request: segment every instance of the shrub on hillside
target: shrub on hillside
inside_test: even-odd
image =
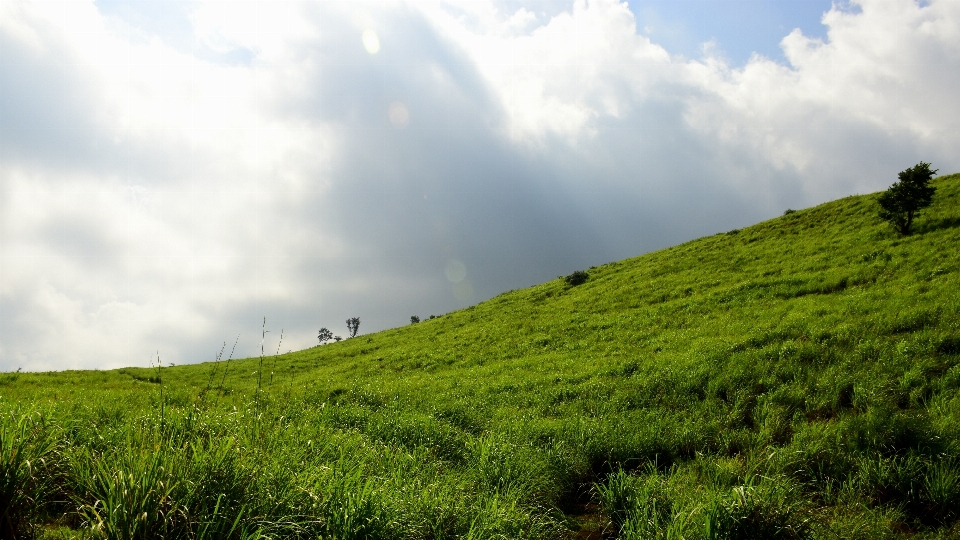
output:
[[[569,275],[564,277],[564,281],[571,286],[576,286],[586,282],[589,278],[589,274],[585,271],[578,270]]]

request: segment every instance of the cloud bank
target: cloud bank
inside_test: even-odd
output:
[[[946,173],[960,170],[960,100],[960,4],[950,0],[860,0],[824,13],[825,39],[810,39],[796,29],[782,39],[785,63],[756,55],[739,68],[708,52],[696,60],[673,54],[644,35],[626,3],[598,0],[546,5],[536,2],[155,2],[149,14],[105,3],[2,0],[0,4],[0,369],[42,370],[147,365],[158,351],[166,364],[212,360],[223,343],[240,335],[237,355],[258,355],[261,319],[267,317],[267,350],[311,347],[321,325],[344,335],[346,317],[360,316],[362,333],[405,324],[411,315],[439,314],[576,270],[747,224],[840,196],[883,189],[903,169],[923,159]]]

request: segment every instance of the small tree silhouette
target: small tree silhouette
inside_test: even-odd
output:
[[[355,337],[358,331],[358,329],[360,324],[360,320],[358,317],[349,318],[346,322],[348,329],[349,337]]]
[[[578,270],[567,276],[563,278],[566,283],[571,286],[576,286],[585,283],[589,279],[589,275],[586,271],[582,271]]]
[[[322,344],[334,338],[332,331],[324,327],[319,330],[318,338],[321,345]]]
[[[410,322],[411,324],[415,324],[420,322],[420,320],[419,316],[415,315],[414,315],[410,317]]]
[[[930,182],[937,170],[931,170],[929,163],[922,162],[897,174],[900,179],[877,198],[880,206],[879,216],[890,223],[901,235],[908,235],[913,221],[920,214],[920,210],[931,205],[936,188],[929,186]]]

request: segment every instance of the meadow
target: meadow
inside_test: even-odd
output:
[[[559,278],[416,324],[277,356],[229,360],[229,343],[217,361],[158,369],[0,374],[0,538],[146,538],[515,539],[960,538],[960,174],[937,178],[935,203],[916,221],[914,234],[902,237],[877,217],[876,195],[853,196],[631,259],[587,269],[588,281],[574,286]]]

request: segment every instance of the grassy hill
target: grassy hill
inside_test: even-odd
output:
[[[936,178],[937,196],[910,236],[900,237],[876,217],[876,195],[849,197],[752,226],[588,270],[590,279],[577,287],[555,280],[421,323],[279,356],[166,368],[0,375],[0,487],[0,538],[33,533],[50,538],[571,538],[960,538],[960,175]]]

